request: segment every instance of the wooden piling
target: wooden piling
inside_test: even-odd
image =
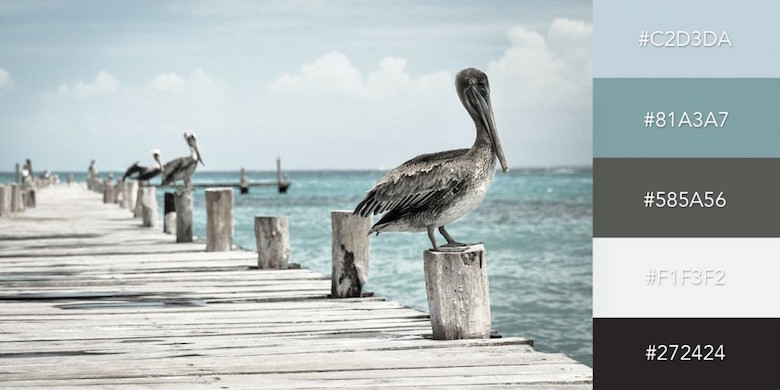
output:
[[[11,213],[17,213],[23,211],[22,206],[22,202],[21,189],[19,183],[13,183],[10,185],[11,189]]]
[[[207,242],[206,251],[211,252],[231,250],[234,232],[233,211],[234,196],[232,188],[217,187],[205,190],[205,196],[207,216]]]
[[[6,217],[11,215],[11,204],[12,188],[8,185],[0,185],[0,217]]]
[[[15,166],[15,183],[19,184],[21,183],[20,172],[20,167],[19,163],[16,163]]]
[[[331,297],[338,298],[360,297],[364,286],[368,279],[370,244],[370,236],[368,232],[371,226],[371,217],[366,218],[354,215],[352,211],[331,211],[332,225],[332,262],[331,285]]]
[[[288,218],[285,216],[255,216],[254,226],[255,232],[258,257],[258,267],[262,269],[282,269],[287,268],[291,250],[289,238],[289,229]]]
[[[113,199],[114,186],[111,184],[110,180],[104,180],[103,183],[103,203],[106,204],[113,203],[112,199]]]
[[[158,204],[156,196],[156,187],[152,186],[147,186],[142,189],[141,205],[142,203],[142,224],[146,227],[153,227],[157,226],[158,216]]]
[[[145,186],[140,182],[136,192],[136,200],[133,211],[135,218],[143,218],[143,190]]]
[[[125,181],[123,180],[118,180],[116,184],[115,193],[115,202],[113,203],[117,203],[120,207],[124,208],[124,200],[125,194],[124,190],[125,186]]]
[[[177,189],[175,193],[174,200],[176,212],[176,235],[178,243],[187,243],[193,241],[192,226],[192,214],[193,200],[192,189],[188,189]]]
[[[134,211],[136,205],[138,188],[138,181],[130,181],[125,184],[124,204],[127,209],[131,211]]]
[[[176,234],[176,221],[175,200],[175,196],[173,192],[164,192],[164,225],[163,232],[169,234]]]
[[[26,208],[35,208],[36,206],[36,190],[35,188],[32,188],[25,190],[25,204]]]
[[[424,252],[424,268],[427,296],[434,339],[443,340],[489,338],[491,329],[490,307],[487,268],[484,245],[478,244],[469,247],[462,251],[434,251],[428,250]]]

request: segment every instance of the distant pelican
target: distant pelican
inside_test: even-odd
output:
[[[128,178],[135,179],[139,181],[148,181],[163,171],[164,167],[161,157],[161,152],[157,149],[153,149],[152,152],[154,158],[157,163],[157,166],[142,166],[138,165],[138,161],[136,162],[127,169],[122,179],[123,181]]]
[[[185,131],[184,137],[190,148],[191,156],[182,157],[172,160],[165,164],[162,182],[162,186],[173,184],[178,180],[182,180],[186,188],[191,188],[191,178],[197,166],[198,161],[205,166],[199,151],[195,134],[190,131]]]
[[[381,219],[371,228],[369,234],[390,231],[416,232],[426,231],[435,251],[440,250],[433,231],[437,228],[447,241],[446,247],[467,246],[454,240],[443,227],[469,212],[483,200],[495,175],[497,157],[504,172],[508,170],[494,120],[490,99],[488,79],[482,71],[468,67],[457,74],[455,83],[458,96],[476,125],[476,139],[471,149],[461,149],[417,156],[385,174],[378,181],[356,208],[355,213],[364,217],[385,212]]]

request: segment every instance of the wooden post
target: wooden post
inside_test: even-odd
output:
[[[291,251],[289,237],[289,229],[288,218],[285,216],[255,216],[254,226],[255,232],[258,257],[258,267],[262,269],[282,269],[287,268],[289,257]]]
[[[136,200],[133,211],[135,218],[143,218],[143,193],[144,195],[143,189],[146,187],[140,183],[139,184],[136,194]]]
[[[32,188],[25,190],[26,197],[25,200],[25,206],[28,208],[35,208],[36,206],[36,190],[35,188]]]
[[[127,209],[131,211],[134,211],[136,205],[138,188],[138,181],[131,181],[126,183],[125,188],[125,195],[124,200],[125,198],[124,204]]]
[[[11,215],[11,204],[12,188],[7,185],[0,185],[0,217],[6,217]]]
[[[123,180],[118,180],[116,185],[115,192],[115,203],[118,203],[121,208],[127,207],[124,204],[125,192],[125,181]]]
[[[332,252],[331,297],[338,298],[360,297],[364,286],[368,279],[370,244],[370,237],[368,233],[371,226],[371,217],[366,218],[354,215],[352,211],[331,211],[332,225]]]
[[[177,242],[193,242],[192,225],[192,214],[193,200],[192,189],[188,189],[177,189],[174,197],[176,213],[176,230]]]
[[[164,225],[163,232],[169,234],[176,234],[176,221],[175,200],[175,196],[173,192],[164,192]]]
[[[19,163],[16,163],[15,166],[15,183],[20,184],[21,180],[20,179],[20,167]]]
[[[156,196],[156,187],[152,186],[143,187],[141,200],[142,206],[142,210],[143,226],[148,227],[153,227],[157,226],[158,216],[157,209],[158,211],[158,204]]]
[[[103,203],[105,204],[112,203],[114,187],[113,186],[109,180],[104,180],[103,183]]]
[[[11,212],[16,213],[23,211],[22,206],[22,198],[20,184],[14,182],[11,186]]]
[[[242,194],[246,194],[249,192],[249,188],[248,184],[249,184],[245,171],[245,170],[242,166],[240,173],[240,193]]]
[[[428,250],[424,252],[424,269],[427,295],[434,339],[441,340],[489,338],[491,329],[490,307],[487,269],[484,245],[479,244],[468,247],[463,251],[434,251]]]
[[[234,232],[233,219],[233,207],[234,199],[233,188],[220,187],[205,189],[205,196],[207,216],[207,242],[206,251],[210,252],[231,250]]]

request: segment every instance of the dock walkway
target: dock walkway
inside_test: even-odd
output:
[[[112,204],[103,204],[101,196],[75,186],[62,185],[38,191],[37,208],[0,220],[0,388],[182,388],[186,389],[347,388],[453,388],[592,389],[592,369],[561,354],[535,352],[528,339],[513,337],[480,340],[432,341],[428,314],[380,298],[330,299],[330,280],[309,270],[257,270],[257,253],[243,251],[205,252],[205,243],[180,244],[157,228],[146,228],[125,209]]]

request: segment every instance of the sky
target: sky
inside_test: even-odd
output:
[[[164,162],[190,153],[182,135],[187,129],[196,133],[206,170],[274,170],[277,156],[285,169],[390,169],[419,154],[472,146],[475,136],[474,125],[455,93],[454,76],[459,70],[474,66],[488,74],[495,119],[509,167],[589,166],[592,162],[592,2],[583,0],[445,1],[26,1],[0,0],[0,171],[10,171],[30,157],[35,171],[85,171],[93,158],[100,170],[123,170],[135,161],[152,166],[152,149],[161,149]]]

